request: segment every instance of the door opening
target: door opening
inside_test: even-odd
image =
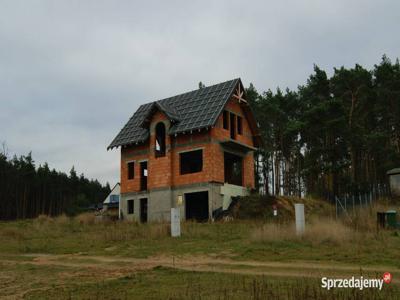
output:
[[[143,191],[147,190],[147,180],[148,174],[147,161],[145,161],[140,163],[140,190]]]
[[[140,219],[141,223],[146,223],[148,220],[148,203],[147,198],[144,198],[140,199]]]
[[[185,210],[186,220],[195,219],[193,220],[202,221],[207,221],[209,217],[209,206],[208,191],[203,192],[187,193],[185,195]]]
[[[243,186],[243,158],[239,156],[226,152],[224,152],[224,172],[225,182],[231,184],[241,186]]]

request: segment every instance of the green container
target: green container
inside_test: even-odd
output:
[[[396,228],[397,224],[396,217],[397,212],[393,210],[391,210],[386,212],[387,218],[387,223],[388,227],[395,228]]]

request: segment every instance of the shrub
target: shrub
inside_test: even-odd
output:
[[[269,196],[261,196],[257,194],[253,194],[245,197],[238,197],[238,201],[236,205],[231,209],[233,217],[241,219],[256,219],[265,218],[269,211],[272,211],[272,204],[276,201],[275,197]]]

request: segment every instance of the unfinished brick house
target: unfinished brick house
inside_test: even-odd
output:
[[[228,81],[161,100],[141,105],[108,147],[108,149],[121,147],[121,191],[120,208],[122,218],[136,220],[142,222],[157,220],[169,220],[171,207],[180,207],[181,219],[207,220],[211,218],[216,210],[227,210],[232,196],[245,195],[255,186],[253,154],[260,141],[257,124],[246,100],[246,95],[240,78]]]

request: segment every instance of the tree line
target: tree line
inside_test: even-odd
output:
[[[92,204],[96,204],[103,201],[110,191],[110,187],[108,183],[104,186],[96,180],[89,180],[82,174],[78,176],[73,166],[69,175],[62,172],[57,172],[54,168],[51,171],[47,163],[36,167],[33,159],[31,153],[27,155],[18,157],[8,158],[6,153],[0,153],[0,219],[7,220],[15,219],[34,218],[40,214],[44,214],[54,216],[64,213],[71,215],[75,214],[87,208]]]
[[[259,93],[251,83],[247,91],[247,97],[259,123],[264,144],[257,153],[255,162],[257,188],[266,194],[285,195],[312,195],[329,198],[333,196],[368,189],[373,184],[385,184],[387,180],[386,172],[392,168],[400,166],[400,66],[398,58],[394,64],[384,55],[381,62],[369,70],[357,64],[352,68],[335,68],[332,76],[328,77],[327,72],[314,65],[314,73],[310,75],[306,83],[295,90],[278,90]]]
[[[332,76],[328,77],[327,73],[316,65],[305,85],[299,86],[297,90],[281,89],[259,93],[252,84],[246,89],[248,100],[260,125],[263,144],[255,155],[255,167],[257,189],[265,194],[298,196],[309,195],[329,198],[333,196],[367,189],[373,184],[385,184],[387,180],[386,172],[392,168],[400,166],[400,65],[398,59],[394,64],[384,55],[381,62],[369,70],[357,64],[354,68],[335,68]],[[36,167],[31,154],[24,156],[8,158],[6,153],[0,153],[0,219],[32,218],[40,214],[57,215],[62,213],[73,214],[92,204],[102,201],[110,191],[109,183],[103,186],[96,180],[88,180],[82,173],[79,177],[73,167],[68,175],[49,168],[47,163]]]

